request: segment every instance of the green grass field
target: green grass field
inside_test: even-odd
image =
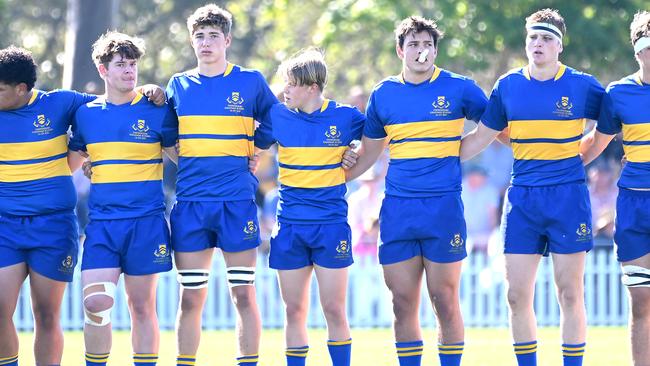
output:
[[[505,366],[516,365],[507,329],[475,329],[467,329],[465,353],[463,357],[463,365],[472,366]],[[589,331],[584,365],[589,366],[619,366],[631,364],[628,335],[625,328],[607,328],[591,327]],[[352,331],[353,343],[353,366],[397,366],[392,333],[390,329],[356,329]],[[207,331],[203,335],[197,365],[235,365],[235,340],[233,331]],[[562,365],[559,334],[559,328],[541,328],[539,334],[538,366],[557,366]],[[282,330],[264,330],[260,355],[260,366],[284,366],[284,340]],[[326,331],[313,329],[310,333],[310,350],[306,365],[315,366],[326,366],[330,365],[326,347]],[[113,340],[113,348],[108,365],[117,366],[127,366],[132,364],[129,332],[115,332]],[[62,366],[83,366],[83,337],[81,332],[67,332]],[[160,356],[158,366],[174,366],[176,352],[173,332],[164,332],[161,336]],[[423,358],[423,366],[438,365],[435,330],[428,330],[424,332],[425,354]],[[28,333],[21,333],[20,366],[34,365],[31,347],[32,335]]]

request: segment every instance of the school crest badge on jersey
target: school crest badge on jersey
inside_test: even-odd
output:
[[[51,126],[51,120],[44,115],[45,114],[39,114],[41,115],[37,115],[36,120],[33,122],[34,130],[31,132],[37,135],[45,135],[51,133],[53,130]]]
[[[131,125],[132,132],[129,135],[134,138],[138,140],[145,140],[151,137],[149,133],[148,132],[150,131],[150,127],[149,127],[144,119],[138,119],[136,122]]]
[[[555,103],[556,109],[553,113],[558,116],[563,117],[570,117],[574,116],[572,111],[573,105],[569,97],[567,96],[563,96]]]
[[[244,99],[238,91],[233,91],[230,96],[226,98],[227,105],[224,108],[232,113],[239,113],[243,111],[244,110],[244,106],[243,104],[245,100]]]
[[[450,109],[451,105],[451,104],[446,98],[446,96],[437,96],[436,100],[432,102],[433,109],[430,113],[434,115],[439,117],[443,117],[447,116],[452,113]]]
[[[339,146],[343,143],[342,142],[340,138],[342,134],[341,132],[336,125],[330,125],[328,129],[326,130],[324,134],[326,138],[323,142],[324,145],[329,146]]]

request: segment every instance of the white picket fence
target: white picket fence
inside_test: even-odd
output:
[[[464,263],[460,294],[465,325],[469,327],[507,327],[507,311],[503,278],[502,256],[491,258],[481,254],[472,254]],[[589,324],[603,326],[624,325],[627,321],[627,297],[625,288],[621,284],[619,266],[610,250],[595,250],[588,254],[585,278],[585,293]],[[348,311],[351,327],[388,327],[393,323],[390,296],[384,285],[380,267],[370,258],[359,258],[350,270]],[[204,310],[204,329],[221,329],[234,327],[235,319],[234,308],[230,301],[225,280],[224,263],[220,255],[216,255],[210,280],[209,296]],[[284,325],[283,305],[277,284],[275,271],[268,269],[266,257],[259,257],[256,281],[258,298],[264,328],[278,328]],[[559,324],[559,314],[552,275],[551,259],[543,259],[538,274],[535,302],[538,325],[555,326]],[[158,288],[158,312],[160,327],[168,330],[174,328],[178,299],[178,289],[175,270],[161,275]],[[83,325],[82,298],[80,275],[77,268],[74,280],[66,292],[62,309],[62,326],[67,330],[80,330]],[[29,331],[34,328],[27,280],[22,290],[14,317],[14,322],[20,331]],[[121,280],[112,317],[114,329],[129,329],[130,321]],[[317,298],[317,283],[312,284],[311,308],[309,322],[310,327],[324,327],[325,323]],[[424,287],[422,293],[421,320],[424,327],[433,327],[437,323]]]

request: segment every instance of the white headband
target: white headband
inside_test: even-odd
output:
[[[637,54],[647,47],[650,47],[650,37],[642,37],[635,42],[634,46],[634,50],[635,54]]]
[[[561,42],[563,37],[562,33],[559,28],[558,29],[555,25],[548,23],[534,23],[526,26],[527,30],[543,31],[552,35],[559,39]]]

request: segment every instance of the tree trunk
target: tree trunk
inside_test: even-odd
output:
[[[119,0],[68,0],[68,6],[66,18],[67,25],[65,45],[65,57],[63,77],[63,88],[99,94],[103,92],[103,83],[91,58],[92,45],[104,32],[115,27],[118,16],[117,12]]]

